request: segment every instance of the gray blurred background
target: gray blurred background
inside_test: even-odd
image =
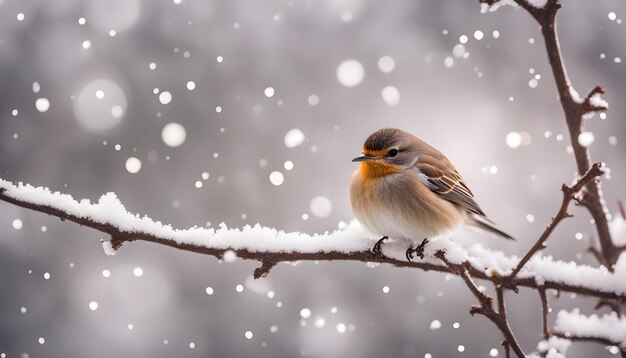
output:
[[[389,125],[410,131],[443,151],[457,166],[486,212],[518,241],[511,244],[464,232],[459,239],[465,246],[478,242],[519,256],[531,246],[560,204],[560,185],[573,179],[576,167],[537,24],[523,10],[506,7],[493,14],[481,15],[476,0],[361,1],[59,0],[51,1],[0,0],[0,178],[46,186],[92,201],[113,190],[130,210],[179,227],[225,223],[233,228],[253,223],[310,233],[336,229],[339,222],[352,220],[346,188],[363,140],[375,129]],[[328,262],[279,265],[265,280],[251,282],[255,262],[219,263],[217,259],[142,242],[125,245],[115,257],[105,257],[100,246],[101,233],[0,202],[0,355],[8,357],[241,357],[488,357],[490,352],[503,356],[500,332],[483,317],[469,317],[468,308],[474,302],[463,283],[446,275],[382,266],[372,270],[362,263]],[[626,127],[624,97],[626,90],[625,2],[568,0],[559,15],[561,43],[571,77],[582,96],[596,83],[605,86],[611,108],[604,118],[596,116],[585,123],[596,139],[591,145],[592,159],[605,161],[612,171],[603,186],[608,206],[616,214],[616,200],[626,198],[625,179]],[[596,232],[584,210],[573,208],[576,217],[559,226],[546,252],[560,259],[596,264],[585,251]],[[540,308],[537,293],[523,289],[519,295],[507,293],[511,324],[526,351],[533,351],[540,338]],[[595,302],[564,294],[552,302],[553,312],[578,306],[590,314]],[[179,147],[168,146],[162,137],[164,127],[173,121],[183,126],[187,137]],[[574,344],[569,357],[611,356],[608,350],[596,344]],[[306,140],[296,147],[285,146],[285,134],[299,128]],[[358,85],[348,88],[338,80],[359,82],[359,68],[339,66],[350,58],[361,64],[364,76]],[[329,199],[333,210],[311,210],[312,199],[319,196]],[[285,182],[274,186],[268,177],[275,171],[281,172]],[[182,138],[166,130],[167,141]]]

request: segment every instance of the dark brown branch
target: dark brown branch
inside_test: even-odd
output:
[[[510,345],[508,341],[504,340],[501,344],[502,345],[504,349],[505,355],[506,358],[511,358]]]
[[[444,252],[439,251],[434,255],[442,260],[450,269],[461,277],[467,286],[478,301],[479,306],[472,306],[469,311],[471,315],[478,314],[483,315],[495,324],[502,333],[508,346],[516,353],[518,357],[525,357],[525,354],[516,339],[509,325],[506,317],[506,313],[504,299],[503,286],[496,286],[499,309],[498,311],[494,310],[493,305],[493,299],[489,296],[480,291],[472,279],[468,269],[469,263],[459,264],[453,264],[446,258]]]
[[[253,277],[256,279],[267,276],[271,270],[271,269],[277,265],[277,262],[269,259],[265,259],[267,260],[262,260],[262,265],[254,270],[254,272]]]
[[[545,288],[541,288],[539,289],[538,290],[538,294],[539,293],[542,305],[542,329],[544,340],[548,340],[550,336],[550,332],[548,327],[548,323],[549,307],[548,300]]]
[[[620,212],[623,219],[626,220],[626,211],[624,207],[624,204],[622,200],[618,200],[618,207]]]
[[[551,222],[533,246],[520,261],[510,275],[511,279],[515,277],[532,257],[536,253],[545,247],[545,243],[559,223],[564,219],[571,216],[568,212],[568,206],[572,200],[578,200],[576,197],[577,193],[581,190],[584,185],[600,175],[604,174],[602,163],[594,163],[593,165],[573,186],[569,187],[563,183],[562,189],[563,195],[561,206],[555,217],[553,217]]]
[[[453,273],[447,266],[418,261],[412,262],[381,256],[372,255],[371,251],[343,252],[334,251],[310,253],[294,252],[271,252],[251,251],[246,249],[220,248],[214,248],[183,243],[145,233],[124,231],[110,224],[102,224],[89,219],[75,216],[50,206],[34,204],[26,201],[15,199],[4,194],[4,189],[0,189],[0,200],[25,208],[47,214],[97,230],[107,234],[111,237],[113,249],[118,248],[125,242],[138,241],[145,241],[159,244],[183,250],[212,256],[221,259],[226,251],[232,250],[239,258],[258,261],[262,264],[258,272],[262,275],[271,263],[290,262],[304,260],[312,261],[316,260],[323,261],[341,260],[346,261],[372,262],[388,264],[400,267],[409,267],[429,271]],[[502,285],[507,288],[520,286],[537,289],[538,285],[533,277],[508,279],[508,277],[489,275],[482,270],[470,267],[469,272],[474,278],[491,281],[494,285]],[[599,298],[622,299],[624,295],[613,292],[606,292],[581,286],[567,284],[555,281],[546,280],[543,287]],[[266,262],[264,270],[263,262]]]

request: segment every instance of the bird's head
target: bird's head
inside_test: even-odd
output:
[[[362,155],[352,160],[354,162],[359,162],[362,174],[371,177],[378,177],[400,172],[413,166],[416,162],[418,158],[418,148],[419,140],[414,136],[401,130],[392,128],[383,128],[370,135],[366,140],[363,146]]]

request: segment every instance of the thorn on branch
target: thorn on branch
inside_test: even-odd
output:
[[[502,347],[503,346],[505,353],[505,357],[507,358],[511,358],[510,345],[510,344],[507,340],[503,340],[501,343]]]
[[[261,261],[262,265],[254,270],[254,274],[253,275],[254,279],[256,279],[267,276],[271,270],[271,269],[277,265],[277,262],[272,260],[267,260],[265,259]]]
[[[601,176],[605,174],[605,164],[602,162],[595,162],[591,167],[582,177],[580,177],[576,183],[570,187],[565,185],[562,186],[562,191],[570,198],[577,201],[576,195],[587,183],[593,180],[597,177]]]
[[[601,95],[605,93],[605,90],[600,86],[596,86],[591,90],[580,105],[581,115],[594,112],[600,112],[608,110],[608,104],[605,100],[601,98]]]

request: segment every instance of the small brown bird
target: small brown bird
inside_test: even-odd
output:
[[[425,244],[431,239],[453,234],[465,224],[488,232],[507,239],[514,239],[500,230],[487,217],[475,201],[472,193],[450,161],[440,152],[428,144],[414,136],[399,129],[383,128],[370,135],[363,145],[363,155],[352,160],[360,163],[359,168],[353,175],[350,186],[350,197],[353,211],[357,219],[371,232],[382,237],[372,249],[375,255],[381,255],[380,246],[388,237],[410,241],[410,245],[406,252],[407,259],[411,261],[415,253],[422,259]],[[412,242],[416,239],[424,239],[415,249]]]

